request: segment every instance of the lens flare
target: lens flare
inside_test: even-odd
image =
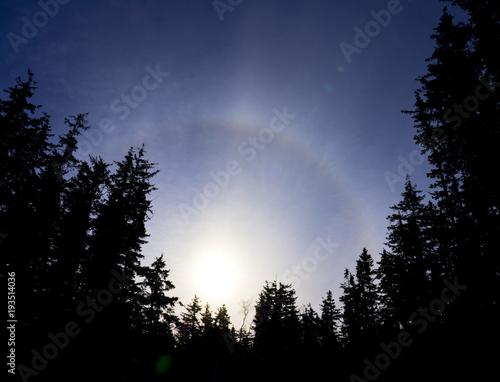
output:
[[[156,363],[156,373],[159,374],[165,374],[169,369],[171,365],[171,361],[172,359],[171,355],[167,354],[159,357]]]

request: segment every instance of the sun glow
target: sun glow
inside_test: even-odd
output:
[[[203,251],[200,257],[196,262],[194,277],[197,288],[200,292],[210,298],[218,298],[223,297],[231,293],[234,289],[238,280],[238,268],[234,260],[234,254],[229,253],[228,249],[221,246],[214,246]]]

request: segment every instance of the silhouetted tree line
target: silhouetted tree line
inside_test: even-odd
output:
[[[493,1],[450,1],[468,13],[469,21],[456,23],[446,9],[433,37],[437,47],[428,62],[428,73],[420,77],[414,110],[406,111],[414,120],[416,131],[415,139],[431,164],[432,191],[426,196],[407,178],[400,202],[391,208],[386,245],[377,264],[364,248],[353,270],[345,269],[339,307],[328,290],[317,313],[310,304],[298,309],[293,286],[267,281],[259,296],[250,328],[234,329],[225,305],[214,311],[195,296],[179,316],[173,314],[176,301],[163,254],[148,266],[142,264],[141,248],[148,236],[145,226],[151,212],[152,177],[158,172],[145,156],[145,148],[130,149],[122,160],[109,165],[98,156],[82,162],[73,155],[79,135],[89,127],[83,114],[66,118],[67,133],[54,141],[48,116],[30,101],[36,88],[32,72],[7,90],[8,98],[0,101],[0,247],[7,266],[1,273],[16,271],[17,368],[24,380],[104,380],[108,381],[171,380],[351,380],[444,380],[485,379],[496,375],[498,356],[500,220],[498,178],[500,137],[499,85],[500,61],[500,3]]]

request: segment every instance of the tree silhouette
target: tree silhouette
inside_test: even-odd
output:
[[[493,1],[476,2],[465,0],[451,1],[465,12],[467,21],[455,22],[453,16],[445,9],[433,36],[436,47],[428,61],[428,73],[418,78],[422,86],[416,92],[415,109],[406,112],[412,116],[416,130],[415,140],[428,155],[432,169],[428,175],[432,182],[432,195],[436,203],[436,220],[438,231],[438,239],[442,239],[438,255],[446,270],[468,287],[468,294],[455,305],[456,312],[451,322],[443,319],[443,326],[440,333],[441,341],[447,344],[448,359],[461,365],[454,374],[459,376],[473,370],[477,374],[486,375],[486,370],[492,370],[487,360],[493,355],[478,350],[485,347],[477,338],[492,337],[498,340],[498,331],[494,322],[498,320],[498,302],[500,290],[499,243],[495,238],[499,237],[499,193],[494,181],[498,160],[495,153],[500,142],[498,127],[500,120],[500,97],[495,90],[498,84],[499,60],[491,51],[491,44],[499,44],[500,3]],[[476,349],[474,354],[464,357],[471,349]],[[461,336],[452,335],[460,330]],[[436,343],[430,343],[428,347],[433,348]]]
[[[339,331],[341,315],[340,309],[337,308],[334,300],[332,291],[329,290],[320,305],[321,309],[320,324],[320,338],[323,349],[328,352],[330,351],[337,350],[339,345]]]
[[[288,374],[289,370],[287,365],[299,343],[300,336],[299,313],[296,304],[296,299],[295,292],[290,285],[279,284],[275,281],[271,283],[266,281],[255,307],[256,313],[253,323],[255,335],[254,344],[255,350],[263,362],[264,376],[271,378],[279,374],[283,375]]]
[[[205,307],[201,315],[201,322],[204,336],[208,336],[213,330],[215,326],[214,323],[214,319],[208,303],[206,303]]]
[[[201,336],[201,327],[200,316],[202,309],[201,303],[199,298],[195,295],[191,303],[184,307],[186,311],[181,313],[180,319],[177,326],[178,337],[178,341],[181,347],[185,348],[200,340]]]
[[[319,350],[321,335],[321,322],[319,317],[309,302],[309,304],[304,307],[300,315],[301,327],[301,342],[303,349],[306,353],[310,353],[317,354]]]
[[[176,320],[173,308],[179,298],[167,296],[166,293],[175,288],[172,282],[168,278],[170,271],[166,269],[166,265],[162,253],[152,264],[141,269],[141,275],[144,279],[139,284],[141,288],[141,304],[143,320],[141,322],[143,331],[148,335],[150,347],[155,342],[155,347],[173,349],[174,345],[173,326]]]
[[[17,339],[19,346],[18,360],[33,356],[27,350],[44,339],[45,333],[65,322],[72,297],[71,290],[60,284],[56,274],[64,274],[64,280],[68,281],[68,274],[60,270],[60,263],[63,259],[60,249],[61,221],[64,211],[60,203],[64,189],[64,184],[54,172],[52,163],[62,156],[58,150],[87,127],[84,115],[80,115],[66,119],[66,124],[72,129],[67,135],[60,137],[59,144],[52,143],[50,120],[48,114],[38,112],[41,106],[30,103],[36,89],[33,73],[28,70],[28,78],[25,82],[20,78],[15,79],[16,85],[7,89],[8,99],[0,99],[0,232],[2,236],[0,251],[6,262],[7,268],[0,271],[4,277],[9,270],[16,272],[17,283],[16,292],[18,303],[16,307],[17,316],[24,318]]]
[[[162,259],[155,262],[151,271],[141,265],[141,247],[146,241],[145,222],[150,211],[151,203],[148,198],[154,187],[150,182],[155,173],[153,166],[145,157],[144,147],[138,150],[131,149],[122,161],[116,162],[114,171],[100,158],[89,157],[88,161],[77,160],[73,155],[79,134],[89,128],[84,113],[64,119],[67,130],[54,145],[50,140],[52,136],[49,115],[36,112],[40,107],[29,102],[36,88],[32,73],[28,71],[28,81],[17,79],[16,85],[8,90],[9,100],[0,100],[0,136],[2,140],[0,173],[0,230],[6,233],[0,245],[8,266],[18,274],[17,315],[24,317],[18,340],[19,347],[18,360],[29,366],[34,353],[28,351],[46,345],[47,333],[59,333],[69,321],[87,326],[87,336],[79,338],[79,347],[69,348],[53,362],[55,367],[44,372],[43,378],[58,379],[58,375],[69,373],[76,379],[88,379],[91,371],[73,375],[80,363],[87,362],[103,369],[102,378],[112,377],[118,368],[127,374],[134,359],[139,358],[138,337],[157,334],[163,321],[172,318],[168,308],[172,300],[161,299],[158,288],[168,289],[174,287],[167,281]],[[128,282],[113,293],[109,290],[113,277],[113,271],[123,275]],[[136,276],[144,277],[151,293],[144,295]],[[169,334],[167,324],[157,338]]]
[[[424,197],[407,178],[401,201],[390,208],[395,212],[387,218],[390,223],[388,228],[387,245],[389,251],[385,250],[382,255],[377,273],[380,280],[380,289],[384,299],[382,311],[384,315],[384,320],[387,324],[391,319],[396,326],[406,324],[409,316],[416,308],[430,299],[430,276],[434,259],[432,235],[436,235],[431,226],[433,221],[429,207],[423,203]],[[438,284],[442,285],[441,277]]]
[[[499,122],[499,93],[494,91],[498,76],[498,58],[494,58],[484,44],[498,40],[498,36],[494,36],[494,31],[498,31],[499,8],[497,2],[487,1],[477,4],[466,1],[456,1],[469,16],[468,22],[454,23],[451,15],[445,10],[433,37],[437,46],[429,61],[428,73],[418,79],[423,86],[416,92],[415,109],[407,112],[413,117],[417,132],[415,139],[429,155],[428,160],[433,167],[429,175],[433,182],[433,194],[440,212],[446,218],[451,255],[455,260],[458,274],[461,279],[477,288],[477,297],[482,304],[491,304],[498,299],[498,287],[485,294],[478,291],[489,285],[498,285],[499,264],[498,259],[498,242],[492,238],[497,237],[499,224],[499,195],[494,176],[498,161],[495,153],[500,141],[497,127]]]
[[[361,332],[361,325],[359,322],[357,314],[358,307],[360,303],[359,290],[353,274],[347,269],[344,270],[344,282],[339,286],[343,289],[343,293],[339,300],[343,303],[342,318],[342,326],[341,330],[342,334],[342,338],[345,343],[354,342],[359,339]]]
[[[373,259],[364,247],[362,252],[356,263],[356,276],[346,269],[344,275],[345,281],[340,285],[344,292],[339,300],[344,304],[343,315],[343,325],[342,330],[345,340],[355,346],[360,341],[366,341],[367,337],[373,335],[378,325],[378,299],[377,288],[375,284],[375,278],[376,272],[373,268]]]
[[[222,332],[229,332],[230,328],[229,328],[231,323],[229,315],[226,307],[225,304],[217,310],[214,321],[215,326]]]

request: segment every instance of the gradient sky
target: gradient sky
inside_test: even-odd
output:
[[[389,207],[400,200],[402,181],[389,186],[384,173],[397,174],[402,158],[415,166],[399,168],[403,174],[409,171],[420,188],[426,188],[428,165],[414,151],[412,120],[399,110],[412,108],[418,76],[426,73],[425,59],[433,53],[431,36],[445,4],[432,0],[374,1],[320,0],[218,1],[219,13],[211,0],[131,1],[44,1],[0,1],[1,51],[0,83],[5,90],[18,75],[25,78],[28,67],[34,72],[39,88],[35,99],[50,115],[55,134],[64,133],[63,117],[87,111],[92,128],[80,140],[79,157],[100,156],[109,161],[122,159],[129,147],[145,144],[148,158],[157,163],[160,172],[154,180],[158,189],[152,196],[154,213],[146,228],[151,235],[143,251],[147,264],[164,252],[177,295],[186,303],[196,294],[215,309],[225,302],[236,327],[241,323],[238,304],[241,299],[256,300],[265,280],[291,282],[297,292],[299,306],[311,302],[316,309],[329,288],[338,299],[344,268],[352,269],[364,246],[377,261],[385,239]],[[356,28],[366,29],[374,36],[346,59],[340,44],[355,45]],[[389,21],[385,12],[380,13],[384,27],[374,23],[373,11],[394,9]],[[211,287],[199,274],[218,274]],[[213,179],[218,172],[218,185]]]

